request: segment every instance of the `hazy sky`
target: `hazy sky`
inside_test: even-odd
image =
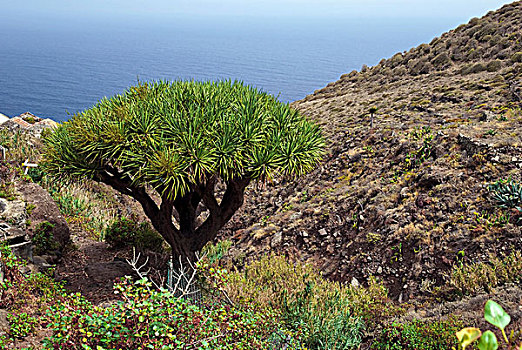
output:
[[[461,22],[475,16],[481,16],[490,10],[495,9],[512,1],[488,0],[306,0],[23,0],[0,0],[1,17],[8,20],[12,16],[38,17],[42,19],[47,18],[66,17],[87,17],[112,18],[150,16],[156,17],[189,16],[245,16],[268,17],[334,17],[351,18],[355,17],[370,18],[391,18],[404,17],[439,18],[454,19]]]

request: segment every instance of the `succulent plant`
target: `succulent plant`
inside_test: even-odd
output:
[[[497,202],[500,208],[514,208],[518,210],[518,211],[522,211],[522,184],[518,183],[514,181],[510,178],[505,180],[501,179],[490,185],[489,185],[488,189],[492,194],[492,196]]]

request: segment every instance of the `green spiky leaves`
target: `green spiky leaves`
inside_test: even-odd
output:
[[[46,141],[48,147],[44,163],[51,172],[73,178],[89,177],[97,179],[102,171],[115,176],[123,176],[134,185],[144,186],[151,185],[162,194],[167,193],[171,198],[175,198],[198,186],[203,186],[208,179],[217,177],[226,182],[236,178],[248,178],[253,180],[268,181],[278,176],[296,177],[312,170],[324,154],[324,141],[318,127],[303,117],[296,111],[267,94],[238,82],[193,82],[176,81],[147,83],[132,87],[122,94],[99,102],[96,106],[77,115],[59,127]]]

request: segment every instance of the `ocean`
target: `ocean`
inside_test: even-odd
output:
[[[373,19],[337,19],[333,20],[258,18],[179,18],[166,20],[132,21],[45,20],[35,21],[4,21],[0,29],[0,112],[11,117],[27,111],[41,117],[49,117],[58,121],[67,120],[73,114],[88,108],[101,99],[121,92],[138,81],[187,79],[204,80],[238,79],[277,96],[281,101],[288,102],[300,99],[355,69],[360,69],[363,64],[374,65],[384,58],[430,40],[457,24],[449,20],[398,19],[393,21]]]

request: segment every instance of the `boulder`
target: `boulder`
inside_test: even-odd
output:
[[[90,264],[85,267],[85,273],[93,282],[98,283],[107,283],[112,284],[116,280],[121,278],[125,276],[134,276],[135,274],[130,265],[122,261],[117,260],[109,262],[99,262]]]

